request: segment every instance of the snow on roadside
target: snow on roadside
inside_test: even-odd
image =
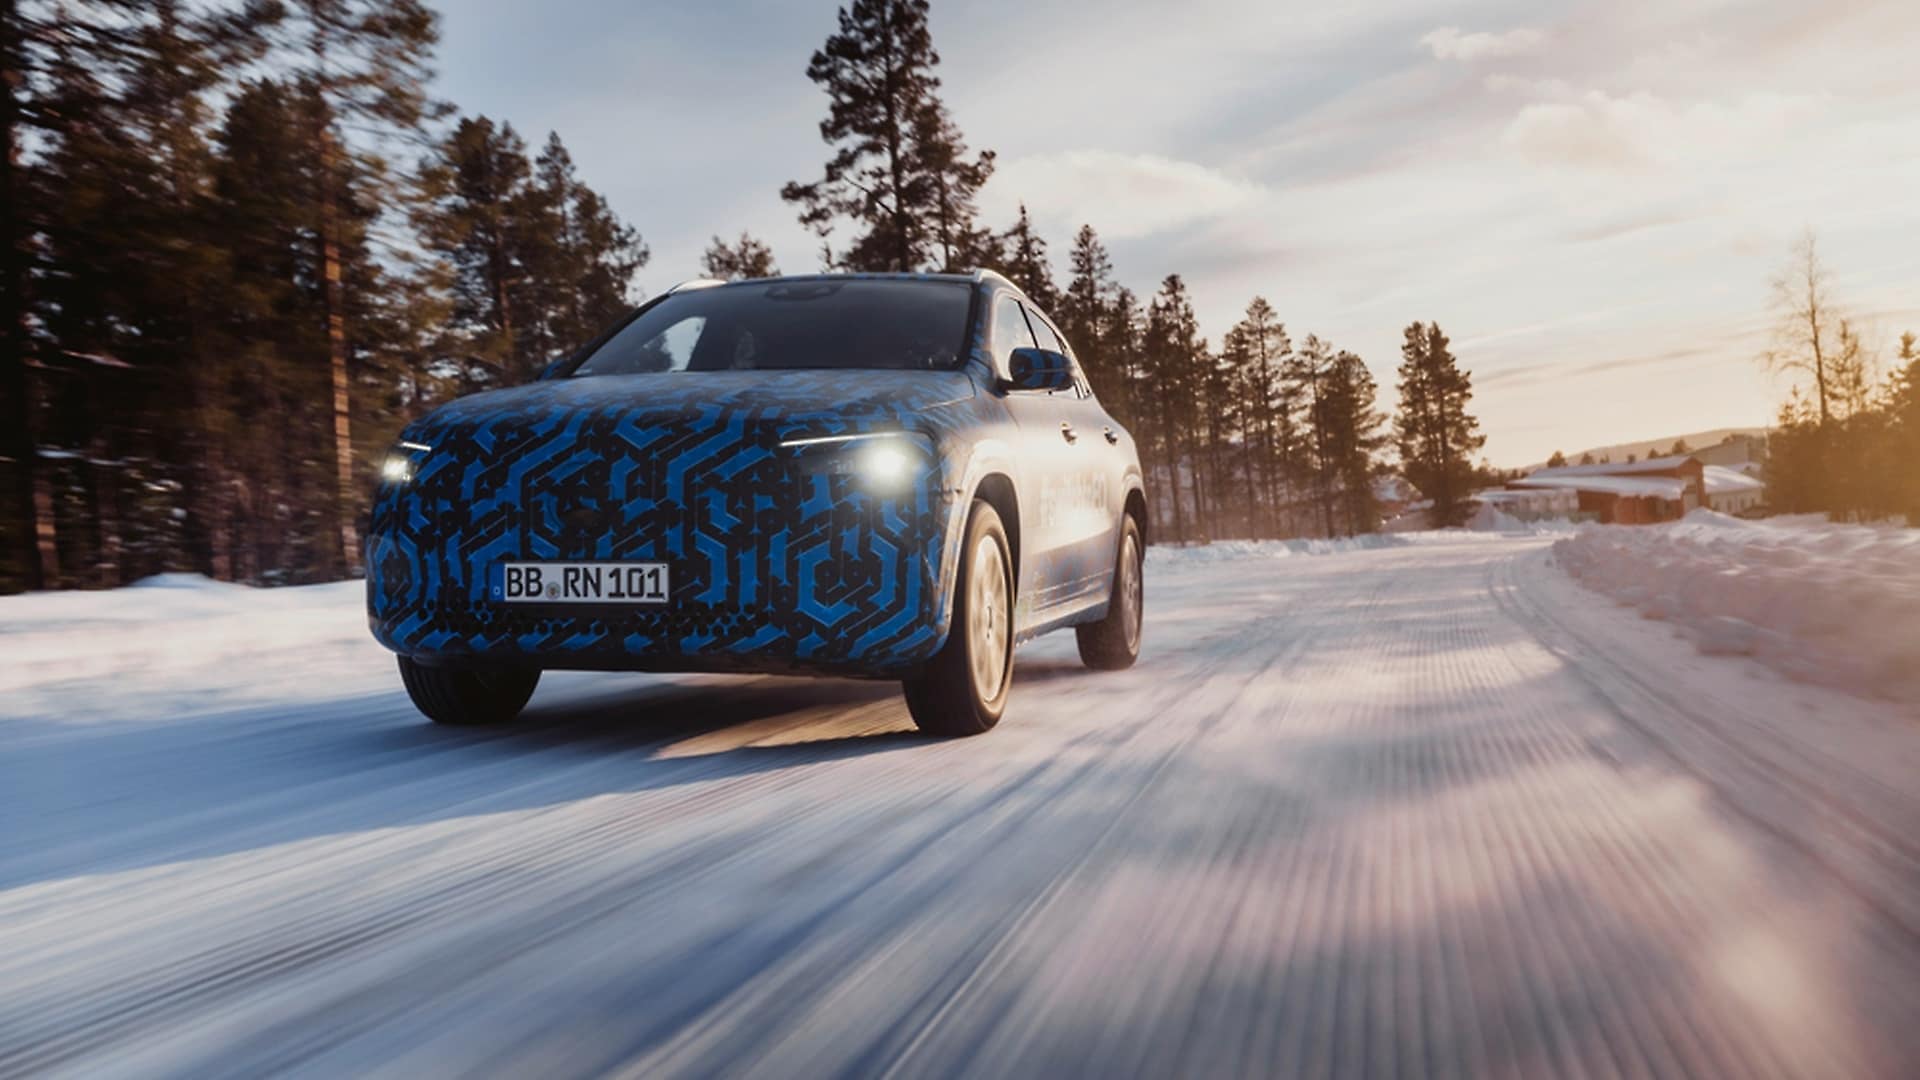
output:
[[[28,715],[90,717],[123,712],[136,715],[162,704],[218,705],[238,691],[249,697],[270,693],[290,701],[340,689],[380,651],[367,632],[362,581],[268,589],[216,582],[196,574],[166,574],[115,590],[32,593],[0,598],[0,647],[7,659],[0,667],[0,718]],[[124,701],[126,709],[103,707]]]
[[[1583,585],[1636,609],[1646,618],[1672,621],[1707,655],[1751,656],[1792,678],[1865,695],[1910,700],[1920,695],[1920,531],[1830,524],[1750,522],[1698,509],[1682,521],[1658,526],[1596,526],[1554,543],[1557,563]]]
[[[1227,540],[1187,546],[1153,544],[1148,547],[1147,562],[1150,567],[1174,567],[1248,558],[1283,558],[1305,555],[1323,555],[1404,546],[1410,542],[1404,535],[1375,534],[1329,539],[1249,540]]]

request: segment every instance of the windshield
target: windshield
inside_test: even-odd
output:
[[[958,368],[963,360],[971,290],[965,282],[897,280],[817,279],[734,284],[674,294],[649,308],[607,340],[573,371],[575,376],[660,372],[787,369],[859,369],[930,370]]]

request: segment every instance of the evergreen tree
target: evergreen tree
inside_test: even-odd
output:
[[[1143,468],[1165,470],[1172,537],[1183,543],[1192,538],[1186,493],[1197,479],[1192,436],[1196,426],[1203,347],[1186,285],[1177,273],[1166,277],[1148,309],[1144,334],[1142,379],[1145,408],[1141,420],[1148,436],[1143,445],[1152,464],[1143,461]]]
[[[550,133],[545,147],[534,163],[533,187],[539,214],[554,222],[554,243],[542,249],[549,257],[547,264],[534,266],[533,279],[539,334],[528,340],[518,359],[523,376],[531,376],[557,356],[578,350],[631,310],[633,276],[650,260],[650,251],[637,231],[619,218],[603,195],[582,182],[558,134]]]
[[[1066,288],[1055,298],[1052,312],[1073,349],[1096,392],[1109,402],[1109,409],[1125,395],[1114,352],[1110,347],[1108,325],[1117,290],[1110,257],[1091,225],[1083,225],[1076,235],[1069,257],[1070,275]]]
[[[467,369],[466,381],[475,386],[505,383],[522,374],[515,334],[532,313],[536,270],[553,270],[557,209],[537,196],[524,144],[509,124],[499,126],[482,116],[462,119],[440,146],[438,156],[422,173],[429,202],[419,215],[423,241],[453,266],[452,329],[462,337],[461,354]]]
[[[1372,484],[1379,474],[1378,453],[1387,441],[1379,430],[1385,419],[1376,409],[1377,386],[1361,359],[1350,352],[1339,351],[1312,334],[1287,363],[1283,376],[1297,388],[1305,407],[1306,442],[1310,460],[1311,484],[1324,535],[1356,534],[1378,528],[1378,507]]]
[[[1003,255],[998,268],[1040,308],[1051,315],[1054,311],[1058,297],[1047,255],[1046,244],[1033,228],[1026,207],[1022,201],[1015,224],[1002,234],[1001,243]]]
[[[1555,450],[1549,458],[1546,464],[1547,468],[1559,468],[1564,467],[1568,464],[1567,460],[1561,451]],[[1589,459],[1586,463],[1590,463]]]
[[[1098,335],[1103,363],[1108,370],[1111,383],[1103,398],[1106,408],[1125,426],[1138,432],[1144,410],[1140,403],[1143,393],[1140,385],[1145,367],[1145,316],[1137,297],[1130,289],[1118,286],[1107,309]]]
[[[1349,351],[1336,353],[1328,381],[1328,392],[1323,399],[1331,406],[1325,411],[1332,424],[1329,443],[1348,536],[1377,531],[1381,521],[1375,485],[1383,470],[1377,456],[1388,441],[1381,429],[1387,418],[1376,409],[1377,385],[1361,358]]]
[[[0,7],[0,433],[0,455],[9,481],[0,526],[7,540],[0,575],[24,586],[106,583],[128,540],[119,511],[151,486],[188,479],[153,474],[188,458],[207,460],[194,423],[206,389],[194,328],[204,319],[208,276],[217,261],[200,241],[207,157],[201,126],[206,95],[230,67],[247,63],[263,49],[262,28],[276,13],[265,3],[236,3],[208,13],[176,1],[72,3],[9,0]],[[206,518],[197,483],[188,526],[198,530]],[[130,421],[108,428],[96,416],[119,411]],[[56,523],[63,516],[84,527],[63,531]],[[204,543],[196,565],[207,569]]]
[[[461,120],[422,172],[429,201],[417,217],[424,242],[453,266],[453,326],[469,387],[526,381],[554,359],[584,344],[628,310],[631,277],[649,255],[634,230],[620,222],[602,197],[581,182],[559,135],[551,133],[542,154],[532,162],[510,124],[496,127],[486,116]]]
[[[776,276],[778,272],[769,247],[743,230],[737,242],[730,244],[716,234],[703,256],[703,272],[707,277],[723,280],[738,280]]]
[[[1897,367],[1890,380],[1888,391],[1888,409],[1890,424],[1890,451],[1888,456],[1894,467],[1889,474],[1895,485],[1893,502],[1904,515],[1909,527],[1920,527],[1920,467],[1915,467],[1920,461],[1920,341],[1909,331],[1901,336]]]
[[[315,173],[318,186],[309,196],[315,208],[331,384],[334,475],[340,566],[349,572],[359,569],[359,546],[356,521],[363,486],[356,478],[352,428],[349,309],[356,299],[348,294],[343,258],[349,224],[341,182],[343,176],[369,188],[366,206],[380,207],[400,200],[402,193],[372,145],[382,138],[416,138],[423,123],[441,111],[425,94],[432,50],[438,39],[437,16],[420,0],[294,0],[284,44],[297,85],[314,102],[305,136],[319,163]],[[372,135],[357,143],[343,137],[349,127]]]
[[[903,271],[954,266],[982,244],[973,221],[975,194],[992,172],[993,154],[988,150],[969,160],[962,137],[945,110],[933,70],[939,62],[927,23],[928,0],[854,0],[838,13],[838,29],[813,56],[806,74],[829,94],[829,113],[819,126],[822,138],[834,151],[819,181],[785,184],[781,197],[802,207],[801,221],[825,237],[842,218],[861,231],[835,260],[852,270]]]
[[[1298,468],[1297,395],[1289,391],[1281,377],[1292,351],[1291,338],[1266,299],[1256,296],[1249,304],[1242,319],[1230,333],[1235,343],[1227,351],[1241,369],[1238,382],[1247,458],[1248,481],[1254,503],[1263,499],[1267,504],[1265,528],[1269,535],[1279,535],[1284,527],[1281,520]]]
[[[1471,374],[1460,369],[1449,348],[1449,341],[1436,323],[1414,323],[1405,328],[1398,387],[1401,398],[1395,426],[1404,477],[1434,503],[1429,517],[1436,528],[1463,525],[1469,512],[1473,469],[1471,455],[1485,444],[1476,419],[1466,410],[1471,397]]]

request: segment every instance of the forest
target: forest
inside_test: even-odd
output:
[[[379,462],[404,424],[452,396],[522,381],[586,343],[640,302],[633,278],[651,257],[641,234],[578,171],[559,132],[530,143],[507,118],[469,114],[433,93],[439,15],[421,0],[0,0],[0,499],[0,590],[110,587],[175,569],[256,584],[306,583],[358,574],[360,530]],[[1215,345],[1202,336],[1187,283],[1173,271],[1142,292],[1121,284],[1092,222],[1066,243],[1064,274],[1025,211],[1001,227],[980,220],[975,196],[994,174],[994,152],[970,149],[942,100],[926,0],[851,0],[804,70],[825,96],[824,166],[776,192],[821,239],[813,271],[998,270],[1060,321],[1102,400],[1136,435],[1153,480],[1156,541],[1345,535],[1379,528],[1378,481],[1394,470],[1432,502],[1435,523],[1457,523],[1479,478],[1470,382],[1437,324],[1407,325],[1393,422],[1378,408],[1376,380],[1359,356],[1311,333],[1295,339],[1269,301],[1256,297]],[[719,222],[699,273],[731,279],[778,272],[769,247]]]

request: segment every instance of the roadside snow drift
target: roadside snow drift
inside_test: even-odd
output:
[[[1556,559],[1574,578],[1653,619],[1669,620],[1688,634],[1703,654],[1751,656],[1795,679],[1833,686],[1859,694],[1909,700],[1920,693],[1920,531],[1807,523],[1749,522],[1698,509],[1681,522],[1658,526],[1608,526],[1588,528],[1553,545]]]

